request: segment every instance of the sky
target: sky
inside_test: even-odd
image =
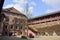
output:
[[[13,7],[24,14],[28,16],[33,17],[41,16],[42,15],[50,13],[48,12],[53,12],[59,10],[60,10],[60,0],[5,0],[3,8],[5,8],[3,9]],[[25,9],[26,11],[26,6],[28,9],[28,13],[26,13]],[[28,3],[28,8],[27,6]]]

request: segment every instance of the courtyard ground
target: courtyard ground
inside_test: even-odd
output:
[[[0,36],[0,40],[60,40],[60,36],[41,36],[34,38],[26,39],[22,39],[18,37],[15,37],[11,36],[13,37],[5,36]]]

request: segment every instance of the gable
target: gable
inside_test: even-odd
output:
[[[15,13],[19,13],[20,15],[20,13],[23,14],[17,10],[13,7],[4,9],[2,10],[6,11]]]

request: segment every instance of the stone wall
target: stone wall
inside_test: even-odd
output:
[[[46,33],[46,31],[48,36],[58,35],[59,37],[60,33],[60,28],[59,30],[60,26],[60,20],[55,20],[57,21],[45,22],[45,23],[33,24],[28,26],[36,29],[37,29],[40,34],[41,35],[45,35],[43,33],[47,34]]]
[[[11,33],[9,32],[14,33],[12,35],[16,34],[17,35],[21,34],[22,30],[21,32],[23,26],[23,28],[25,28],[27,23],[27,17],[24,16],[24,13],[23,15],[19,15],[12,13],[8,12],[4,12],[5,16],[9,18],[8,19],[8,21],[6,21],[7,18],[5,18],[4,23],[5,26],[6,24],[7,28],[6,27],[7,31],[6,29],[7,33]]]

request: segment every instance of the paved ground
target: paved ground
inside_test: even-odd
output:
[[[37,37],[33,39],[29,39],[32,40],[60,40],[60,36],[39,36],[41,37]]]
[[[38,37],[30,39],[31,40],[60,40],[60,36],[42,36]],[[0,36],[0,40],[28,40],[26,39],[22,39],[18,37],[14,37],[4,36]]]

